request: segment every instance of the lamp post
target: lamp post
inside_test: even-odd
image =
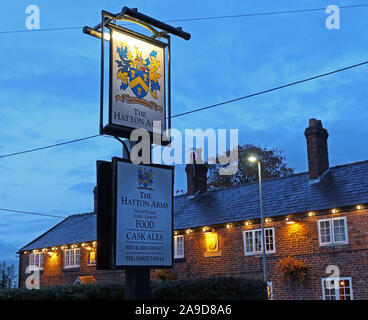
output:
[[[263,210],[262,195],[262,191],[261,170],[261,163],[259,159],[255,156],[250,156],[247,161],[253,162],[251,163],[257,162],[258,166],[259,188],[260,206],[261,230],[261,232],[263,255],[263,267],[264,281],[267,282],[266,261],[265,237],[264,226]]]

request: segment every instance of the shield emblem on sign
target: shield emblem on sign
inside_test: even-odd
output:
[[[207,251],[209,252],[213,252],[218,251],[218,238],[216,233],[208,233],[207,235],[206,233],[206,237]]]
[[[140,99],[146,96],[149,91],[149,73],[141,70],[138,70],[134,68],[130,68],[129,73],[129,81],[131,90],[132,90],[136,97]]]

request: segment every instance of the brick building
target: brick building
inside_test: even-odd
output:
[[[267,277],[272,299],[368,299],[368,160],[329,168],[327,141],[329,135],[319,120],[311,119],[305,132],[307,147],[309,171],[280,178],[263,180],[263,202],[265,222],[265,234]],[[189,193],[174,198],[174,272],[179,279],[223,275],[229,275],[263,279],[263,267],[258,182],[212,191],[206,189],[207,166],[193,163],[186,166]],[[20,249],[19,285],[24,287],[27,276],[26,269],[28,265],[41,267],[41,286],[80,283],[85,279],[89,281],[124,281],[124,271],[97,271],[95,267],[96,215],[91,213],[70,216],[32,242]],[[280,264],[290,257],[289,261],[300,264],[302,281],[286,275]]]

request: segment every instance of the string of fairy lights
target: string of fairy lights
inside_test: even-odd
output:
[[[316,216],[331,214],[340,214],[346,212],[350,212],[353,210],[357,211],[361,211],[368,208],[368,205],[359,205],[351,206],[343,208],[335,208],[331,209],[310,211],[303,213],[299,213],[283,215],[281,216],[267,217],[264,219],[265,223],[270,223],[274,222],[285,221],[289,225],[294,224],[299,222],[305,218],[310,218]],[[222,224],[219,224],[211,226],[203,226],[194,228],[190,228],[179,230],[174,231],[174,235],[189,234],[195,232],[213,232],[218,229],[230,229],[234,227],[239,227],[243,226],[246,227],[255,225],[260,224],[260,218],[245,220]]]
[[[363,209],[368,209],[368,204],[364,205],[358,205],[341,208],[337,208],[322,210],[311,211],[303,213],[290,214],[281,216],[269,217],[265,218],[265,223],[268,224],[279,222],[284,222],[288,225],[292,225],[300,223],[304,218],[312,218],[318,216],[330,214],[336,215],[353,211],[368,212],[368,211]],[[196,232],[205,234],[209,233],[213,233],[221,229],[243,228],[244,231],[257,225],[261,223],[259,218],[257,219],[252,219],[225,223],[208,226],[201,226],[199,227],[182,229],[174,231],[174,236],[178,236],[189,235]],[[77,243],[71,244],[67,244],[59,246],[46,247],[37,249],[21,251],[22,253],[27,255],[31,253],[47,253],[50,257],[53,253],[57,253],[61,250],[83,248],[89,251],[96,251],[97,245],[97,241],[90,241],[88,242]]]
[[[23,251],[23,254],[38,253],[45,253],[49,254],[49,256],[54,253],[58,253],[60,250],[73,249],[83,248],[89,251],[96,251],[97,241],[91,241],[89,242],[76,243],[74,244],[57,246],[47,247],[36,249]]]

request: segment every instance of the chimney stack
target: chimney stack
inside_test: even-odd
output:
[[[196,158],[196,154],[192,150],[190,158],[190,163],[186,165],[185,169],[187,176],[187,195],[193,195],[199,192],[207,192],[207,178],[208,164],[204,163],[201,157],[201,149],[196,149],[198,161]]]
[[[305,135],[307,143],[308,163],[310,180],[319,180],[327,171],[329,167],[328,151],[328,147],[327,140],[329,135],[326,129],[323,128],[321,120],[317,120],[313,118],[309,120],[309,127],[305,129]]]

